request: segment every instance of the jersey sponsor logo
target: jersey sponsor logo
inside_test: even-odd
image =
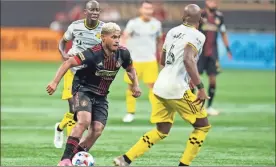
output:
[[[208,23],[207,23],[203,25],[202,28],[203,31],[217,31],[218,29],[217,25]]]
[[[115,71],[102,70],[98,70],[98,72],[97,70],[95,74],[96,76],[105,77],[112,77],[116,76],[116,75],[118,71],[119,70]]]
[[[82,100],[81,102],[81,106],[84,107],[88,105],[88,101],[86,100]]]

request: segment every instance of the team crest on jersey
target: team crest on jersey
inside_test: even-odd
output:
[[[215,24],[219,25],[221,23],[220,19],[216,17],[215,22]]]
[[[84,107],[88,105],[88,101],[87,100],[83,100],[82,102],[81,100],[81,106]]]
[[[99,39],[101,39],[101,33],[97,33],[95,36]]]

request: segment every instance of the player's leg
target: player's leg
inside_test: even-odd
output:
[[[132,148],[122,156],[118,157],[114,159],[114,164],[117,166],[127,166],[133,161],[137,158],[142,155],[150,149],[153,145],[157,143],[161,140],[168,136],[170,130],[174,119],[175,112],[173,111],[168,111],[165,102],[161,99],[156,97],[154,98],[158,98],[155,100],[157,104],[155,106],[154,110],[152,111],[151,120],[152,123],[156,123],[157,127],[153,129],[144,134]]]
[[[124,76],[124,80],[128,85],[128,87],[126,93],[126,102],[127,114],[124,116],[123,121],[124,122],[132,122],[134,119],[136,108],[136,97],[135,99],[132,95],[131,86],[132,88],[131,81],[128,77],[127,73],[125,73]],[[138,78],[139,79],[141,75],[141,68],[140,63],[133,63],[133,65],[136,71]]]
[[[105,125],[104,126],[101,122],[95,121],[93,121],[91,127],[90,129],[89,127],[88,133],[80,142],[79,147],[88,152],[94,145],[97,140],[101,135],[104,129]],[[80,151],[82,150],[78,150],[78,152]]]
[[[69,111],[65,113],[63,118],[60,123],[56,123],[55,128],[54,144],[56,148],[62,148],[63,142],[63,131],[66,126],[67,128],[67,136],[69,136],[73,127],[74,127],[75,123],[75,122],[73,119],[73,103],[71,89],[72,91],[72,83],[74,75],[71,70],[68,70],[65,75],[64,78],[64,88],[62,94],[62,99],[64,100],[68,100],[69,107]]]
[[[143,76],[143,81],[147,86],[149,88],[149,92],[148,97],[152,107],[152,111],[156,102],[154,100],[157,98],[154,98],[153,89],[154,84],[157,79],[158,75],[158,63],[157,61],[153,61],[153,62],[144,63],[143,67],[144,66],[142,74]]]
[[[179,166],[189,166],[194,158],[196,157],[200,150],[211,126],[210,125],[207,118],[207,113],[205,109],[205,107],[201,110],[201,105],[196,105],[192,103],[196,98],[196,97],[190,90],[186,92],[185,93],[184,98],[180,100],[174,100],[174,104],[173,104],[175,108],[184,120],[188,121],[189,123],[193,125],[194,129],[190,135],[188,141],[187,141],[185,150],[180,160]]]
[[[87,136],[80,142],[80,146],[88,151],[89,151],[92,146],[94,145],[97,140],[101,135],[105,127],[107,121],[108,115],[108,103],[106,99],[104,97],[103,99],[99,99],[95,101],[95,104],[93,104],[92,119],[92,123]]]
[[[218,111],[213,108],[212,109],[212,104],[215,96],[217,83],[216,82],[216,77],[219,71],[219,66],[217,58],[213,57],[209,57],[208,66],[207,68],[207,72],[209,80],[209,85],[208,94],[210,98],[208,101],[207,107],[207,111],[208,115],[218,115],[219,113]]]
[[[74,155],[74,150],[76,150],[78,146],[80,139],[82,136],[84,132],[89,126],[91,123],[92,114],[91,116],[92,108],[92,104],[89,95],[85,93],[81,92],[77,92],[74,96],[74,107],[75,113],[74,118],[77,122],[70,135],[67,140],[66,146],[63,155],[59,164],[60,165],[69,164],[71,163],[71,159]]]

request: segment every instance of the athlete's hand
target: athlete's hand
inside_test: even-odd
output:
[[[201,109],[202,109],[204,105],[206,100],[210,99],[209,95],[208,97],[207,95],[204,88],[200,89],[199,88],[197,95],[197,96],[196,100],[192,103],[198,105],[202,103]]]
[[[232,53],[230,52],[227,53],[229,60],[232,60],[233,58]]]
[[[140,87],[135,85],[134,84],[131,88],[132,94],[132,96],[136,98],[140,97],[142,92],[141,91]]]
[[[52,81],[52,82],[49,83],[46,89],[49,95],[52,95],[56,90],[58,84]]]
[[[189,85],[190,89],[194,89],[196,87],[193,83],[192,80],[190,80]]]

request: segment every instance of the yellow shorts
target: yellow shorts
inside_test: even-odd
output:
[[[158,63],[157,61],[153,61],[151,62],[135,62],[133,63],[133,67],[134,67],[137,73],[138,79],[140,80],[142,79],[144,83],[154,83],[156,80],[158,76]],[[130,79],[129,80],[128,76],[126,72],[124,76],[124,81],[129,84],[131,84],[132,83]]]
[[[185,120],[192,124],[194,124],[197,118],[203,118],[207,117],[207,113],[205,108],[203,107],[200,111],[201,104],[199,105],[192,104],[192,102],[196,99],[196,95],[195,95],[190,91],[192,90],[187,90],[184,95],[185,96],[181,99],[164,99],[157,96],[155,96],[156,100],[155,99],[156,103],[151,114],[151,123],[168,122],[173,123],[174,121],[175,113],[178,112],[181,117]]]
[[[70,69],[65,73],[64,78],[64,84],[63,88],[62,97],[63,100],[67,100],[71,98],[72,98],[72,84],[74,76],[73,72]]]

